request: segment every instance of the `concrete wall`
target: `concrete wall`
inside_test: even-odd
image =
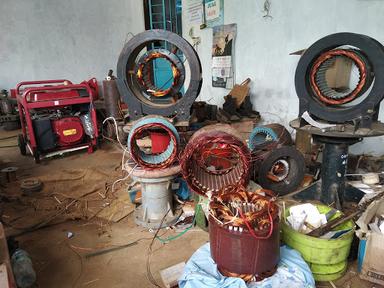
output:
[[[144,30],[143,4],[141,0],[111,0],[107,1],[99,0],[0,0],[1,11],[0,24],[0,89],[12,89],[19,81],[43,79],[66,78],[76,82],[95,77],[99,80],[104,79],[109,69],[115,70],[118,56],[125,42],[131,37],[130,32],[135,34]]]
[[[236,79],[239,83],[248,76],[253,80],[251,88],[252,99],[255,109],[261,113],[266,122],[281,121],[286,124],[298,115],[298,99],[295,92],[294,83],[294,75],[299,56],[288,56],[289,53],[308,47],[314,42],[325,35],[337,32],[353,32],[366,34],[384,43],[384,38],[382,18],[384,14],[384,2],[380,0],[327,0],[323,1],[307,0],[271,0],[271,11],[272,19],[263,18],[263,6],[264,0],[225,0],[224,15],[224,24],[237,23],[237,32],[235,62],[236,70]],[[211,86],[211,61],[212,29],[201,30],[197,27],[193,27],[195,36],[201,36],[202,41],[197,49],[202,61],[204,81],[200,99],[222,105],[224,96],[229,91]],[[384,154],[384,137],[366,140],[362,143],[354,145],[351,150],[354,153]],[[190,42],[189,31],[191,27],[187,21],[187,18],[184,13],[183,22],[183,34]],[[183,8],[186,7],[187,0],[183,0]],[[383,112],[380,120],[384,120],[384,106]]]
[[[0,20],[0,89],[10,89],[22,80],[67,78],[76,82],[93,77],[102,80],[110,68],[115,69],[118,56],[125,42],[131,37],[129,31],[135,34],[144,30],[143,11],[142,0],[112,0],[108,1],[96,0],[0,0],[0,6],[2,13]],[[271,13],[273,19],[263,18],[263,0],[225,0],[225,24],[237,23],[238,31],[236,42],[236,78],[238,83],[247,77],[252,77],[252,101],[256,109],[260,111],[266,122],[280,121],[286,124],[298,114],[298,103],[293,83],[294,72],[298,61],[298,56],[288,56],[290,52],[305,48],[321,37],[334,32],[347,31],[362,33],[369,35],[384,43],[382,16],[384,12],[384,3],[380,0],[327,0],[323,1],[307,0],[271,0]],[[202,42],[197,48],[202,61],[204,81],[200,99],[221,105],[227,90],[211,87],[211,58],[212,30],[195,27],[194,32],[196,36],[201,36]],[[353,146],[352,152],[359,153],[364,152],[378,154],[384,153],[384,138],[374,138]],[[189,40],[188,32],[191,27],[187,21],[187,17],[183,17],[183,35]]]

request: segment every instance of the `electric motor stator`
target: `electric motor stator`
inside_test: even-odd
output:
[[[306,111],[315,118],[336,123],[353,122],[356,126],[370,128],[372,122],[377,120],[380,102],[384,99],[384,46],[374,39],[364,35],[352,33],[336,33],[322,38],[309,47],[302,56],[296,69],[295,82],[296,91],[300,101],[300,116]],[[329,81],[331,69],[335,69],[336,62],[341,60],[347,62],[351,69],[349,82],[344,85],[331,85]]]
[[[135,120],[145,115],[159,115],[169,117],[175,117],[176,120],[189,120],[191,107],[200,91],[202,80],[202,72],[199,58],[195,50],[185,39],[174,33],[163,30],[149,30],[136,35],[129,41],[125,45],[119,57],[117,67],[117,82],[119,91],[124,101],[128,106],[130,118]],[[159,72],[160,76],[168,75],[166,80],[160,79],[155,72]]]

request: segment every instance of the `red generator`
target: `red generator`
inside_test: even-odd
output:
[[[41,159],[68,152],[84,149],[88,149],[88,153],[92,153],[97,144],[98,138],[98,130],[96,112],[93,102],[98,96],[98,85],[96,79],[92,78],[79,84],[74,84],[70,81],[65,79],[33,81],[27,81],[19,83],[16,88],[11,90],[12,96],[16,98],[19,112],[22,131],[18,139],[20,151],[22,155],[26,155],[27,148],[38,163]]]

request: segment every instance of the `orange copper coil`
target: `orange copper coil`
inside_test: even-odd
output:
[[[272,191],[262,189],[252,192],[246,191],[244,187],[231,185],[213,197],[210,203],[210,214],[224,225],[228,225],[248,230],[250,225],[258,234],[263,235],[271,228],[271,218],[273,222],[278,216],[278,208],[274,200],[274,195]],[[264,193],[264,196],[259,193]]]
[[[362,59],[355,51],[351,50],[339,49],[335,49],[326,52],[322,54],[317,58],[312,67],[310,73],[310,82],[314,92],[317,97],[323,102],[332,105],[338,105],[350,102],[359,96],[360,93],[363,89],[367,79],[367,72],[366,65]],[[328,60],[340,56],[346,57],[352,60],[357,67],[361,76],[357,85],[351,92],[346,95],[342,97],[337,98],[333,98],[326,95],[322,90],[316,78],[320,67]]]
[[[149,92],[152,96],[157,97],[162,97],[167,95],[171,92],[173,88],[178,82],[181,74],[179,70],[170,58],[163,54],[158,52],[152,52],[146,57],[142,63],[138,65],[138,68],[136,74],[137,79],[142,86],[146,88],[147,92]],[[160,58],[162,58],[167,60],[170,63],[173,79],[172,83],[168,89],[162,89],[157,87],[149,80],[146,81],[146,79],[151,79],[151,69],[148,68],[149,63],[154,60]]]

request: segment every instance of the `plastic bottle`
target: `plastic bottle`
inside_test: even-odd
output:
[[[31,259],[27,252],[21,249],[17,249],[13,254],[11,258],[12,267],[14,276],[18,287],[21,288],[26,288],[30,287],[35,283],[36,279],[36,274],[33,268]]]

